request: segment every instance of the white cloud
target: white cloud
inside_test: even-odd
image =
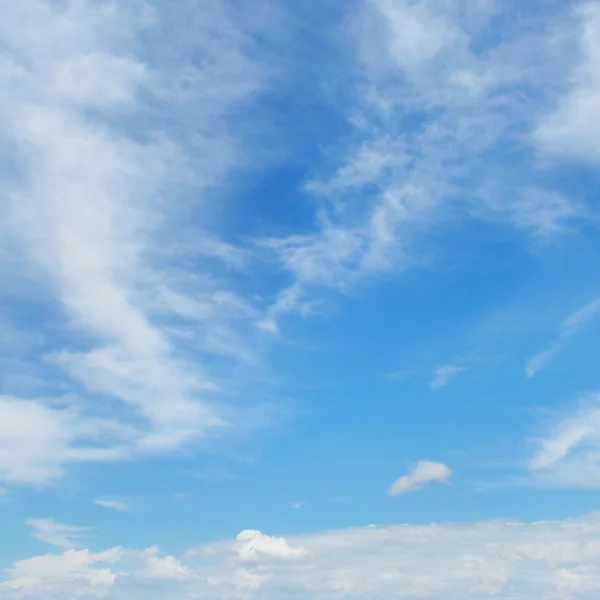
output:
[[[318,204],[313,229],[281,239],[269,239],[265,243],[279,258],[283,269],[289,273],[291,298],[282,303],[276,298],[272,317],[262,325],[276,332],[278,316],[300,310],[324,287],[344,291],[389,271],[399,272],[431,261],[434,253],[430,241],[434,234],[442,235],[448,224],[472,220],[500,223],[529,235],[531,240],[540,241],[556,235],[586,214],[578,202],[552,190],[522,183],[523,173],[514,173],[505,160],[501,147],[531,150],[534,145],[530,135],[540,110],[555,101],[555,90],[547,82],[568,77],[565,55],[571,56],[568,35],[531,35],[537,29],[532,22],[521,29],[517,24],[506,40],[478,53],[477,47],[497,13],[493,3],[475,3],[468,10],[460,3],[366,0],[357,4],[346,21],[349,41],[356,61],[351,77],[354,92],[341,100],[337,93],[332,101],[345,115],[352,133],[329,153],[336,158],[330,173],[309,182],[306,188]],[[547,26],[568,32],[568,7],[549,13]]]
[[[435,481],[445,483],[448,481],[452,473],[450,469],[443,463],[421,460],[415,466],[408,474],[403,476],[398,479],[389,487],[388,492],[389,496],[395,496],[420,489],[424,484]]]
[[[248,102],[265,83],[267,69],[246,54],[253,44],[227,3],[208,2],[173,16],[143,3],[50,2],[27,0],[3,6],[0,33],[7,49],[0,63],[3,110],[0,119],[0,142],[10,150],[10,177],[2,177],[0,241],[26,278],[35,278],[40,291],[31,301],[45,300],[44,311],[51,305],[52,338],[28,349],[27,361],[53,371],[40,397],[2,399],[0,421],[0,476],[10,481],[45,483],[60,476],[66,463],[84,460],[122,460],[137,454],[172,451],[210,431],[229,426],[210,394],[219,388],[200,363],[207,353],[241,361],[249,358],[241,331],[255,320],[253,309],[210,269],[202,270],[207,260],[217,260],[235,269],[245,265],[245,253],[203,231],[203,215],[199,215],[192,238],[204,240],[190,245],[190,226],[185,214],[187,201],[175,202],[187,184],[195,199],[232,169],[248,161],[227,124],[231,111]],[[193,273],[183,265],[192,254],[196,258]],[[15,427],[3,427],[7,411]],[[191,359],[190,345],[201,347]],[[178,125],[166,132],[166,121]],[[171,196],[166,203],[163,197],[167,188]],[[214,30],[227,33],[215,38]]]
[[[303,508],[304,504],[304,502],[302,501],[297,501],[292,504],[292,508],[296,510],[299,510]]]
[[[430,387],[433,389],[441,388],[446,386],[458,375],[466,370],[466,367],[454,364],[448,364],[446,365],[442,365],[436,368],[433,379],[430,383]]]
[[[29,519],[25,522],[33,529],[33,536],[40,541],[62,548],[72,548],[80,545],[80,541],[83,536],[88,530],[87,528],[59,523],[51,519]]]
[[[578,5],[577,10],[580,40],[581,59],[574,75],[572,88],[560,101],[555,111],[543,119],[536,133],[537,139],[547,151],[585,162],[598,162],[600,158],[600,150],[597,141],[600,136],[600,5],[596,2],[588,2]]]
[[[120,549],[116,548],[104,552],[93,553],[88,550],[69,550],[61,555],[48,554],[16,562],[13,567],[7,570],[9,578],[3,585],[5,589],[16,592],[18,597],[40,597],[40,595],[59,597],[64,594],[81,597],[90,594],[103,595],[115,582],[116,574],[107,566],[115,563],[120,560],[122,553]]]
[[[197,548],[185,563],[174,557],[159,558],[158,549],[136,550],[114,548],[104,552],[68,551],[61,555],[45,555],[18,562],[7,572],[7,578],[0,586],[0,594],[8,592],[10,598],[83,598],[94,594],[108,599],[149,600],[164,598],[253,598],[259,596],[267,600],[284,597],[324,599],[342,595],[349,599],[372,597],[387,599],[402,597],[430,600],[481,600],[487,598],[510,598],[514,600],[577,598],[583,600],[595,600],[600,592],[600,515],[596,513],[565,521],[529,523],[495,521],[466,524],[400,525],[376,526],[321,532],[286,539],[288,546],[306,548],[308,555],[301,560],[261,561],[240,566],[236,549],[239,542],[229,541]]]
[[[130,509],[127,505],[120,501],[97,499],[99,500],[94,500],[94,504],[101,507],[109,509],[118,510],[116,511],[126,512],[130,510]]]
[[[600,488],[600,395],[596,394],[584,398],[577,409],[571,414],[561,417],[536,442],[537,448],[529,462],[532,482],[550,486],[592,488]]]
[[[577,334],[597,316],[600,310],[600,298],[589,302],[578,309],[565,320],[561,325],[559,333],[557,337],[547,348],[527,360],[525,371],[528,377],[532,377],[536,375],[538,371],[559,354],[566,346],[573,336]]]
[[[265,535],[256,530],[244,530],[236,538],[237,544],[236,551],[241,562],[256,562],[276,560],[295,560],[304,558],[309,555],[308,551],[303,547],[290,545],[285,538]]]
[[[182,564],[179,560],[172,556],[160,557],[158,548],[150,548],[145,553],[146,557],[145,562],[145,567],[143,571],[143,576],[149,579],[166,580],[186,580],[193,577],[193,572],[187,567]]]

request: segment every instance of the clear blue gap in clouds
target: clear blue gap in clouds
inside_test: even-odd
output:
[[[597,551],[600,425],[596,350],[600,316],[587,308],[599,300],[597,212],[600,69],[600,4],[370,0],[334,5],[260,0],[256,3],[148,0],[123,3],[25,1],[6,5],[0,31],[6,47],[0,65],[2,154],[0,254],[4,291],[0,305],[0,528],[0,567],[0,599],[84,597],[92,591],[111,599],[164,598],[396,597],[444,599],[596,597],[600,588]],[[526,366],[538,355],[550,357],[533,372]]]

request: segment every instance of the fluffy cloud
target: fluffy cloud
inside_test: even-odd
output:
[[[123,555],[121,549],[116,548],[104,552],[94,553],[87,550],[69,550],[61,555],[48,554],[16,562],[12,568],[7,570],[9,579],[1,585],[6,590],[14,591],[17,597],[58,597],[64,594],[71,594],[77,596],[83,596],[91,594],[103,595],[114,583],[116,576],[109,566],[119,561]]]
[[[408,474],[403,476],[398,479],[389,487],[388,492],[390,496],[396,496],[419,489],[424,484],[435,481],[442,482],[447,482],[452,474],[451,470],[443,463],[420,460]]]
[[[140,551],[114,548],[105,552],[69,551],[61,555],[46,555],[19,562],[7,571],[7,580],[0,585],[0,594],[12,598],[42,597],[50,599],[84,597],[94,594],[117,600],[219,598],[266,599],[286,597],[322,599],[336,597],[354,598],[375,597],[384,599],[402,597],[429,600],[476,600],[496,598],[557,600],[567,598],[594,600],[600,591],[600,515],[592,515],[560,522],[519,523],[498,521],[456,525],[405,525],[375,526],[318,533],[286,539],[288,546],[306,548],[308,555],[299,560],[268,560],[240,566],[236,550],[240,540],[197,548],[186,564],[173,557],[160,558],[156,548]]]
[[[294,560],[306,557],[309,553],[305,548],[292,546],[282,537],[277,537],[265,535],[256,530],[245,530],[236,536],[237,546],[237,554],[241,562],[256,562],[274,560]]]

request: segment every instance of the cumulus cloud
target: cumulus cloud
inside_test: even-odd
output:
[[[137,550],[113,548],[104,552],[68,551],[60,555],[45,555],[17,562],[6,573],[6,580],[0,584],[0,593],[9,592],[13,598],[84,598],[94,594],[113,599],[144,600],[197,597],[250,599],[258,595],[266,600],[284,597],[325,599],[340,595],[352,599],[375,597],[390,600],[399,596],[429,600],[477,600],[509,597],[516,600],[572,598],[594,600],[600,591],[600,514],[592,514],[564,521],[529,523],[493,521],[468,524],[399,525],[373,526],[315,533],[286,539],[288,546],[305,548],[309,554],[300,561],[282,560],[240,564],[236,551],[239,541],[228,541],[198,548],[185,562],[173,557],[160,558],[157,549]]]
[[[237,554],[241,562],[256,562],[274,560],[295,560],[307,557],[309,553],[306,549],[300,546],[293,546],[289,544],[285,538],[265,535],[256,530],[245,530],[236,536],[237,546]]]
[[[151,548],[145,551],[145,566],[142,572],[143,576],[149,579],[158,580],[186,580],[192,578],[193,574],[192,570],[182,564],[179,560],[172,556],[160,557],[158,548]]]
[[[435,481],[445,483],[448,481],[452,473],[450,469],[443,463],[421,460],[415,466],[408,474],[403,476],[398,479],[389,487],[388,492],[389,496],[395,496],[420,489],[425,484]]]
[[[109,509],[118,510],[116,511],[126,512],[130,510],[128,506],[121,501],[107,500],[98,499],[94,500],[94,504],[101,507]]]
[[[572,338],[580,332],[583,328],[594,320],[600,311],[600,299],[594,299],[581,307],[573,313],[562,323],[557,337],[548,347],[528,359],[526,364],[525,371],[528,377],[534,377],[538,372],[542,368],[550,361],[556,357],[568,344]]]
[[[51,519],[37,519],[33,518],[26,521],[27,525],[33,529],[33,536],[40,541],[62,548],[72,548],[80,545],[80,541],[83,536],[88,530],[87,528],[59,523]]]

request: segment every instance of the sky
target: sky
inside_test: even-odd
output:
[[[352,0],[341,2],[274,0],[0,0],[0,599],[215,600],[417,600],[593,600],[600,591],[600,382],[597,347],[600,330],[600,211],[600,2],[581,0]]]

